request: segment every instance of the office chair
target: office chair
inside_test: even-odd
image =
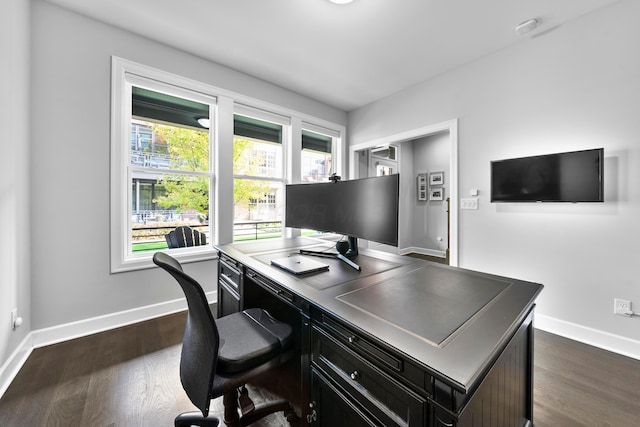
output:
[[[175,229],[164,235],[169,249],[176,248],[206,245],[206,235],[199,231],[188,226],[179,226]]]
[[[249,399],[244,385],[252,379],[283,362],[292,352],[287,350],[292,344],[292,328],[288,324],[277,321],[263,309],[255,308],[214,319],[204,292],[199,283],[185,273],[177,260],[162,252],[156,252],[153,257],[154,262],[174,277],[183,289],[187,301],[188,311],[182,347],[180,366],[180,376],[183,387],[189,398],[199,411],[180,414],[175,418],[175,427],[196,426],[217,427],[221,421],[208,413],[211,399],[223,396],[224,412],[224,422],[229,426],[246,426],[272,413],[283,411],[287,420],[292,423],[298,420],[291,403],[281,399],[254,405]],[[242,417],[238,413],[239,403],[242,409]]]

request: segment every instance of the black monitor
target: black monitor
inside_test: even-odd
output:
[[[491,162],[491,202],[603,202],[603,163],[604,149],[594,149],[503,160]]]
[[[341,234],[349,237],[349,251],[346,256],[357,255],[357,237],[389,245],[398,246],[398,241],[399,174],[342,181],[334,179],[335,182],[286,185],[285,227],[308,229]]]

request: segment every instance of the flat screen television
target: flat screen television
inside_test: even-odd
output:
[[[307,229],[342,234],[349,237],[349,254],[357,255],[357,237],[394,246],[398,246],[399,174],[385,176],[321,183],[286,185],[285,227]]]
[[[491,202],[604,202],[603,185],[603,161],[604,152],[603,148],[502,160],[491,162]]]

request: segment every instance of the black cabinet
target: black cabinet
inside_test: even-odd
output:
[[[383,424],[370,419],[366,413],[365,413],[352,403],[351,399],[339,390],[325,377],[316,370],[312,368],[311,379],[311,401],[309,405],[309,412],[306,420],[309,425],[314,426],[351,427],[383,426]]]
[[[335,328],[327,328],[326,324],[337,325],[329,321],[324,314],[322,323],[314,323],[311,330],[312,364],[313,371],[322,373],[317,381],[324,378],[327,384],[320,384],[314,393],[319,396],[316,406],[319,414],[330,413],[324,416],[321,425],[335,425],[331,423],[325,423],[325,418],[333,415],[331,407],[325,408],[327,399],[332,406],[338,397],[347,399],[349,403],[342,409],[349,410],[349,419],[360,416],[362,424],[355,423],[355,425],[412,426],[425,426],[427,418],[427,399],[407,387],[385,371],[391,366],[391,372],[403,372],[404,361],[386,350],[367,342],[356,334],[351,333],[342,326],[339,333]],[[345,331],[348,339],[345,344],[341,340]],[[331,398],[326,397],[331,393]]]

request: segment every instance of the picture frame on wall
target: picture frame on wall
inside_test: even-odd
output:
[[[440,201],[444,200],[444,187],[436,187],[430,189],[429,198],[430,201]]]
[[[427,174],[425,173],[423,174],[418,174],[417,177],[417,200],[422,201],[426,201],[427,199],[428,190],[427,183]]]
[[[444,172],[431,172],[429,176],[429,185],[432,186],[436,186],[443,185],[444,183]]]

